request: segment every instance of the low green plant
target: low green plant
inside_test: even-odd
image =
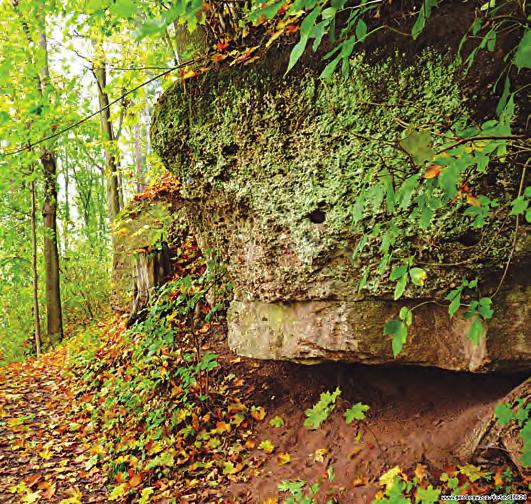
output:
[[[316,430],[327,420],[330,414],[335,408],[337,399],[341,393],[341,389],[337,388],[334,392],[324,392],[320,395],[320,399],[313,407],[306,410],[305,414],[307,418],[304,422],[304,426],[310,429]]]
[[[322,478],[316,482],[310,483],[303,480],[283,480],[278,486],[278,491],[289,494],[283,504],[315,504],[323,502],[327,504],[333,504],[337,502],[334,496],[335,491],[330,488],[325,491],[323,489],[324,482],[333,483],[335,479],[335,474],[332,464],[327,469],[326,478]]]
[[[528,399],[518,398],[511,403],[501,403],[496,406],[495,413],[497,421],[500,425],[507,425],[514,422],[518,429],[521,440],[523,445],[520,460],[524,467],[531,467],[531,422],[530,418],[531,408],[531,404]]]

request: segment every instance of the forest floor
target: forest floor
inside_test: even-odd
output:
[[[523,378],[512,376],[482,376],[444,372],[439,370],[397,367],[374,367],[340,364],[305,366],[291,363],[258,361],[239,357],[229,351],[222,337],[210,343],[211,349],[217,352],[220,366],[246,384],[241,392],[243,400],[249,400],[264,413],[258,416],[250,440],[249,467],[229,478],[216,490],[218,498],[182,497],[175,493],[164,493],[165,497],[141,502],[286,502],[278,499],[278,485],[283,481],[297,481],[315,485],[316,495],[312,502],[325,502],[329,495],[334,498],[329,502],[368,503],[382,486],[381,475],[395,466],[426,483],[436,481],[444,473],[467,481],[468,493],[484,493],[494,489],[493,473],[500,486],[507,467],[504,461],[490,466],[490,483],[481,477],[488,474],[458,458],[456,453],[473,428]],[[72,414],[72,404],[80,400],[70,388],[71,379],[63,373],[69,356],[65,346],[38,359],[10,365],[0,369],[0,503],[61,502],[65,504],[110,502],[108,482],[103,471],[87,462],[97,451],[99,432],[88,433]],[[305,410],[313,405],[323,391],[334,391],[337,386],[342,391],[335,409],[319,429],[313,430],[304,427]],[[363,423],[347,424],[343,416],[344,409],[358,401],[371,406]],[[138,502],[142,485],[136,493],[132,482],[127,501]],[[260,443],[265,440],[269,442],[269,450]],[[282,418],[280,426],[273,418]]]
[[[67,352],[63,346],[59,351],[55,351],[38,358],[0,368],[0,503],[30,503],[40,501],[75,503],[80,502],[107,502],[107,492],[102,474],[85,472],[85,465],[91,449],[91,439],[82,434],[77,424],[70,420],[70,408],[73,397],[67,379],[63,373]]]

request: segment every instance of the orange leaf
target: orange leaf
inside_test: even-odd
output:
[[[285,30],[287,34],[292,34],[298,32],[300,28],[300,26],[296,24],[291,24],[287,26]]]
[[[422,464],[418,463],[416,467],[414,472],[416,477],[419,482],[421,482],[425,479],[427,475],[426,466]]]
[[[258,421],[262,421],[265,417],[266,416],[266,412],[264,408],[260,406],[261,407],[256,407],[252,409],[251,414],[251,415],[254,419]]]
[[[438,177],[441,172],[442,168],[442,166],[435,164],[433,164],[428,166],[424,175],[425,180],[426,179],[430,179]]]
[[[230,41],[226,40],[222,41],[220,41],[216,43],[214,47],[215,47],[216,51],[221,52],[228,48],[230,44]]]
[[[46,499],[51,499],[54,495],[56,490],[56,486],[55,485],[45,481],[38,483],[38,489],[42,491],[42,496]]]
[[[134,474],[130,479],[128,483],[129,483],[129,486],[133,488],[139,486],[142,481],[142,476],[139,474]]]
[[[466,196],[467,202],[471,205],[475,207],[479,207],[481,206],[481,202],[476,198],[470,194],[467,193]]]
[[[216,53],[211,57],[211,61],[215,63],[225,60],[228,56],[229,55],[225,54]]]

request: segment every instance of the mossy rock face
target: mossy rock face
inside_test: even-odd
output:
[[[460,72],[450,58],[427,50],[413,63],[407,63],[400,54],[369,63],[360,55],[352,60],[350,78],[323,83],[309,64],[290,78],[269,71],[274,55],[256,68],[223,70],[182,87],[176,86],[165,93],[158,104],[152,128],[152,143],[170,170],[180,179],[188,219],[202,247],[219,250],[225,259],[235,290],[235,300],[229,314],[229,337],[232,346],[244,354],[256,357],[301,360],[332,359],[383,363],[393,359],[389,342],[382,334],[384,321],[396,317],[400,305],[392,302],[395,283],[389,280],[390,267],[382,268],[382,238],[395,232],[387,228],[386,197],[371,190],[385,176],[396,189],[417,169],[397,146],[409,127],[431,127],[445,131],[471,114],[471,103],[461,92]],[[472,230],[470,218],[463,215],[465,202],[439,208],[429,229],[419,229],[417,216],[404,211],[393,248],[393,258],[416,257],[429,275],[424,287],[410,285],[403,296],[406,303],[429,298],[441,299],[466,276],[476,276],[491,286],[496,284],[511,247],[511,229],[500,219],[492,219],[478,232]],[[464,325],[459,321],[434,324],[447,335],[440,338],[440,344],[462,349],[462,358],[435,357],[433,352],[414,353],[424,347],[423,336],[436,345],[438,338],[422,320],[442,317],[444,310],[426,309],[417,320],[425,335],[412,337],[401,361],[457,369],[483,370],[496,365],[489,349],[490,333],[481,351],[463,349]],[[496,180],[481,180],[482,191],[502,204],[512,199],[515,185],[512,167],[499,169]],[[503,359],[529,365],[531,344],[519,322],[504,338],[515,337],[515,355]],[[354,261],[353,253],[364,237],[369,239]],[[525,262],[529,248],[526,244],[516,258]],[[367,196],[364,209],[355,208],[362,195]],[[311,331],[320,324],[334,330]],[[299,332],[294,344],[291,331]],[[327,314],[324,319],[319,318],[324,308]],[[363,277],[364,289],[358,289]]]
[[[166,274],[163,257],[166,253],[168,238],[168,233],[177,217],[178,207],[171,200],[162,199],[154,201],[134,201],[125,208],[113,232],[114,252],[112,303],[114,311],[133,313],[147,303],[150,291],[153,287],[160,283]]]

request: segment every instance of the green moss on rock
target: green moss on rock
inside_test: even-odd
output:
[[[183,184],[182,196],[189,200],[188,215],[202,242],[225,253],[237,288],[241,297],[265,299],[293,299],[362,298],[356,289],[363,274],[367,279],[366,291],[372,296],[388,296],[394,287],[386,280],[389,269],[381,268],[382,236],[389,231],[385,197],[372,190],[386,176],[396,191],[417,170],[397,145],[409,127],[446,131],[455,123],[467,121],[468,101],[461,93],[460,70],[449,58],[427,50],[414,64],[407,64],[399,54],[374,64],[357,55],[351,62],[351,77],[323,84],[309,67],[294,77],[283,79],[269,73],[267,64],[245,71],[239,68],[208,75],[185,90],[177,86],[166,93],[158,106],[152,130],[153,145]],[[439,209],[429,230],[419,230],[418,217],[405,210],[394,219],[397,230],[393,253],[395,260],[414,256],[429,271],[429,281],[424,289],[414,287],[405,294],[410,297],[440,295],[467,275],[502,266],[510,245],[510,234],[502,219],[493,219],[482,230],[478,245],[468,246],[462,239],[471,229],[470,218],[462,216],[465,204],[458,202]],[[481,187],[484,193],[503,202],[511,199],[512,178],[509,172],[505,186],[498,180]],[[353,212],[361,194],[366,200],[361,219],[353,225]],[[367,237],[367,244],[355,262],[350,259],[362,235]],[[481,259],[466,262],[471,253]],[[458,265],[447,269],[446,263]]]

